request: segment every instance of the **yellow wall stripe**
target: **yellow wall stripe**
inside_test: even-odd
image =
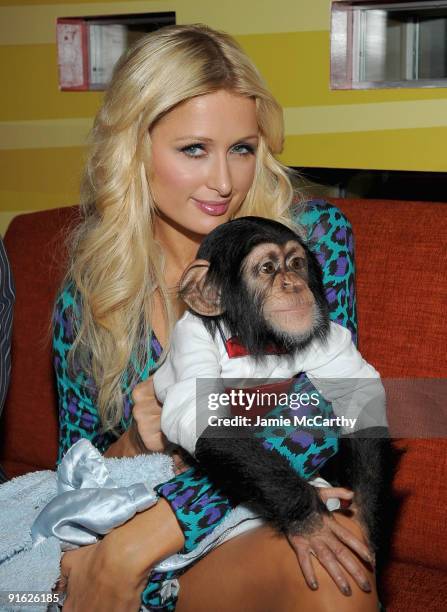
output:
[[[300,32],[326,30],[330,28],[330,0],[227,0],[223,1],[213,0],[190,0],[177,3],[178,23],[188,23],[201,22],[222,30],[229,32],[233,35],[240,35],[256,33]]]
[[[0,151],[0,211],[23,210],[31,209],[36,210],[78,202],[79,196],[79,186],[84,160],[84,149],[76,147],[70,148],[59,148]]]
[[[354,132],[368,132],[378,130],[391,130],[445,127],[447,115],[447,100],[428,100],[417,102],[385,102],[377,104],[301,107],[284,109],[286,135],[321,134],[319,133],[336,134]],[[0,149],[5,150],[71,147],[84,145],[93,120],[89,117],[80,118],[31,121],[0,122]],[[447,169],[447,157],[445,163]]]
[[[287,134],[307,134],[328,133],[336,134],[348,132],[368,132],[376,130],[388,130],[422,128],[446,126],[447,120],[447,100],[424,100],[426,101],[394,102],[386,102],[371,104],[303,107],[299,108],[284,108],[284,117]]]
[[[308,167],[346,168],[360,169],[432,171],[445,172],[447,168],[445,145],[447,138],[447,127],[426,129],[378,131],[335,134],[324,134],[293,136],[287,138],[284,152],[280,159],[285,163],[290,165]],[[424,155],[428,150],[431,155]]]
[[[0,122],[0,149],[4,150],[23,149],[36,149],[65,147],[82,146],[86,143],[87,136],[92,126],[93,118],[76,118],[72,119],[10,122]]]
[[[47,45],[15,46],[0,46],[0,82],[9,85],[2,89],[0,100],[0,121],[79,117],[94,116],[98,110],[102,97],[102,92],[60,92],[58,85],[58,77],[56,45]]]
[[[62,16],[72,16],[176,11],[177,23],[186,23],[201,22],[236,34],[325,30],[329,28],[329,7],[328,0],[313,0],[305,3],[305,11],[302,3],[295,0],[258,0],[254,2],[243,0],[226,0],[222,2],[206,0],[174,0],[158,1],[154,0],[149,3],[145,1],[116,2],[112,4],[108,2],[85,4],[49,4],[0,7],[0,45],[35,44],[53,43],[55,39],[55,26],[56,18]],[[271,19],[273,10],[275,18]]]

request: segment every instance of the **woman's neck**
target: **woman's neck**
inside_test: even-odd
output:
[[[161,246],[166,258],[165,279],[168,287],[173,287],[177,285],[183,272],[188,264],[194,260],[198,249],[203,238],[203,236],[186,230],[177,225],[167,218],[161,213],[157,212],[154,219],[154,236]]]

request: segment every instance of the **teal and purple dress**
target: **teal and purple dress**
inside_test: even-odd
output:
[[[76,325],[79,320],[80,312],[74,285],[68,283],[59,294],[55,307],[53,344],[58,393],[60,434],[59,439],[59,461],[70,447],[81,438],[86,438],[103,453],[116,439],[116,435],[102,431],[96,400],[97,391],[93,382],[80,368],[68,366],[68,353],[74,342]],[[323,270],[323,278],[331,319],[349,329],[356,341],[357,326],[354,278],[355,273],[353,233],[350,223],[336,207],[324,201],[315,200],[300,205],[293,210],[293,219],[304,228],[309,246],[316,255]],[[185,542],[183,552],[191,552],[228,514],[232,508],[230,501],[210,483],[205,473],[195,466],[157,487],[157,493],[168,501],[183,531]],[[277,431],[273,428],[265,428],[259,435],[267,449],[274,449],[286,457],[303,478],[310,479],[330,456],[338,451],[336,432],[327,431],[327,435],[316,435],[304,430]],[[142,366],[133,360],[123,377],[122,388],[124,406],[123,415],[118,431],[120,436],[131,423],[132,409],[131,393],[135,384],[145,380],[155,372],[162,349],[153,332],[145,342],[147,360]],[[173,611],[176,607],[177,588],[166,589],[166,585],[173,584],[185,569],[163,573],[152,572],[142,596],[142,605],[149,610]],[[297,377],[291,391],[299,393],[316,391],[304,373]],[[331,414],[331,407],[321,396],[318,410]],[[284,410],[284,406],[279,406],[271,412],[272,416]],[[130,378],[130,368],[134,372]]]

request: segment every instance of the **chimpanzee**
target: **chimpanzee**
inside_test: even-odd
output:
[[[350,332],[329,319],[321,272],[317,259],[296,232],[281,223],[257,217],[244,217],[220,225],[203,240],[194,262],[186,269],[180,282],[180,295],[190,308],[175,326],[168,356],[154,376],[155,391],[162,404],[162,429],[169,440],[187,450],[203,466],[210,479],[236,503],[245,503],[287,537],[327,532],[328,526],[342,541],[345,536],[336,529],[328,511],[314,487],[294,470],[286,459],[275,451],[266,449],[250,428],[231,425],[219,427],[219,434],[196,411],[207,410],[197,405],[197,380],[216,381],[227,379],[286,379],[304,371],[323,396],[332,403],[335,414],[354,416],[357,424],[349,430],[342,428],[335,473],[329,469],[332,459],[327,464],[332,483],[349,487],[354,491],[354,504],[367,531],[372,551],[376,548],[378,537],[378,506],[386,468],[383,448],[387,431],[383,389],[377,371],[363,359],[352,342]]]

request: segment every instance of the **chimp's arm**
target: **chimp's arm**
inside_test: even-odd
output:
[[[391,444],[387,427],[372,427],[348,435],[342,436],[339,441],[339,449],[337,454],[329,459],[320,470],[321,477],[328,479],[334,486],[344,486],[354,491],[354,507],[358,514],[359,519],[366,529],[371,547],[376,551],[381,547],[384,530],[380,520],[384,513],[384,505],[389,502],[393,469],[398,458]]]
[[[211,480],[236,504],[245,503],[278,530],[285,533],[304,534],[311,531],[321,523],[321,516],[328,512],[316,489],[301,477],[291,466],[287,460],[275,451],[269,451],[263,446],[261,441],[254,437],[247,427],[220,427],[217,435],[214,427],[209,427],[203,432],[196,445],[195,454],[196,458],[204,467]]]

